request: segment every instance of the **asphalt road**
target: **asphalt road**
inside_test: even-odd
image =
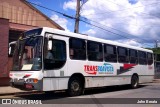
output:
[[[113,86],[97,89],[89,89],[85,91],[84,95],[79,96],[75,97],[70,97],[64,92],[58,92],[54,93],[46,94],[42,92],[38,92],[23,94],[19,94],[7,96],[1,96],[1,98],[13,98],[17,100],[20,98],[20,99],[27,100],[38,100],[42,101],[43,104],[48,104],[46,105],[34,105],[37,107],[41,106],[46,107],[44,106],[58,107],[62,107],[63,106],[70,107],[74,106],[79,107],[85,107],[83,106],[92,107],[106,107],[104,106],[113,107],[160,107],[160,90],[160,83],[148,83],[146,84],[141,84],[139,88],[135,89],[131,89],[129,86]],[[23,106],[24,107],[24,105],[12,105],[12,107],[21,107]],[[11,105],[9,105],[3,105],[3,107],[7,107]],[[25,107],[30,107],[29,105],[25,105]],[[139,104],[136,103],[139,101]],[[159,103],[159,104],[157,104],[155,103]]]

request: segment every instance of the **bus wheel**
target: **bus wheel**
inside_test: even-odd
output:
[[[139,80],[137,75],[133,75],[131,79],[131,87],[133,88],[137,88],[139,84]]]
[[[82,83],[78,77],[73,77],[69,80],[68,89],[68,94],[71,96],[77,96],[82,94],[82,89],[83,91],[82,84]]]

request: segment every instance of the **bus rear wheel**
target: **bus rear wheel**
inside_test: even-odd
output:
[[[138,88],[139,84],[139,80],[137,75],[133,75],[131,79],[131,88],[136,89],[134,88]]]
[[[68,90],[68,94],[71,96],[77,96],[82,94],[82,89],[83,91],[82,84],[82,83],[78,77],[71,77],[70,81],[69,79]]]

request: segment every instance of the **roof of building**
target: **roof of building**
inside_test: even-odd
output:
[[[43,16],[49,21],[56,26],[57,26],[57,28],[61,29],[59,30],[63,30],[65,29],[58,24],[52,20],[47,16],[44,14],[39,10],[33,6],[25,0],[20,0],[23,2],[31,8],[38,12],[39,13]]]

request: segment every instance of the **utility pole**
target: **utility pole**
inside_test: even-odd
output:
[[[155,48],[158,48],[158,42],[160,41],[156,40],[155,41]]]
[[[75,24],[74,31],[75,33],[79,33],[79,21],[80,13],[79,15],[80,11],[80,0],[77,0],[76,15]]]

